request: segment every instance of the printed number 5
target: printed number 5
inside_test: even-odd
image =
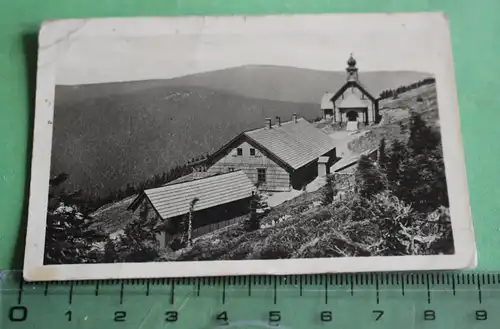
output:
[[[269,323],[272,325],[278,325],[278,324],[281,320],[281,316],[280,311],[270,311],[269,314]]]

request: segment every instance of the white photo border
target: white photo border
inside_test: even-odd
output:
[[[441,13],[406,13],[374,14],[337,14],[245,16],[195,16],[162,18],[158,17],[142,18],[75,19],[48,21],[42,25],[39,35],[39,49],[34,132],[27,232],[23,273],[26,281],[176,277],[198,276],[265,275],[424,270],[449,270],[471,268],[476,266],[476,250],[470,208],[462,143],[450,37],[447,18]],[[380,27],[405,33],[410,29],[415,33],[425,33],[428,41],[424,44],[415,44],[413,58],[406,59],[408,64],[422,56],[421,61],[426,63],[426,72],[432,72],[436,79],[439,114],[455,251],[454,255],[410,256],[385,256],[337,258],[214,261],[199,261],[93,264],[43,265],[44,252],[53,127],[54,99],[57,70],[57,60],[75,38],[98,36],[135,37],[172,33],[183,34],[210,33],[227,34],[276,33],[313,33],[319,29],[332,31],[347,24],[355,24],[358,29],[367,30]],[[399,70],[406,58],[386,59],[387,64],[382,70]]]

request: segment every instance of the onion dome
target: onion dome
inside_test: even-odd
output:
[[[351,53],[349,60],[348,58],[348,60],[347,63],[349,67],[355,67],[356,65],[356,61],[353,57]]]

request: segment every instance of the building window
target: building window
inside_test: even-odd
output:
[[[266,181],[266,169],[264,168],[258,168],[257,171],[257,182],[260,183],[265,183]]]
[[[255,156],[256,153],[254,148],[250,148],[250,154],[251,156]]]
[[[243,154],[243,149],[241,148],[237,148],[237,154],[238,156],[242,156]]]
[[[228,170],[230,172],[234,172],[235,170],[235,168],[233,167],[229,167]]]

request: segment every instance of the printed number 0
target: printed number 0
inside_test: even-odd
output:
[[[26,307],[22,306],[13,306],[15,307],[11,307],[9,313],[9,320],[12,322],[21,322],[26,320],[28,314],[28,310]]]

